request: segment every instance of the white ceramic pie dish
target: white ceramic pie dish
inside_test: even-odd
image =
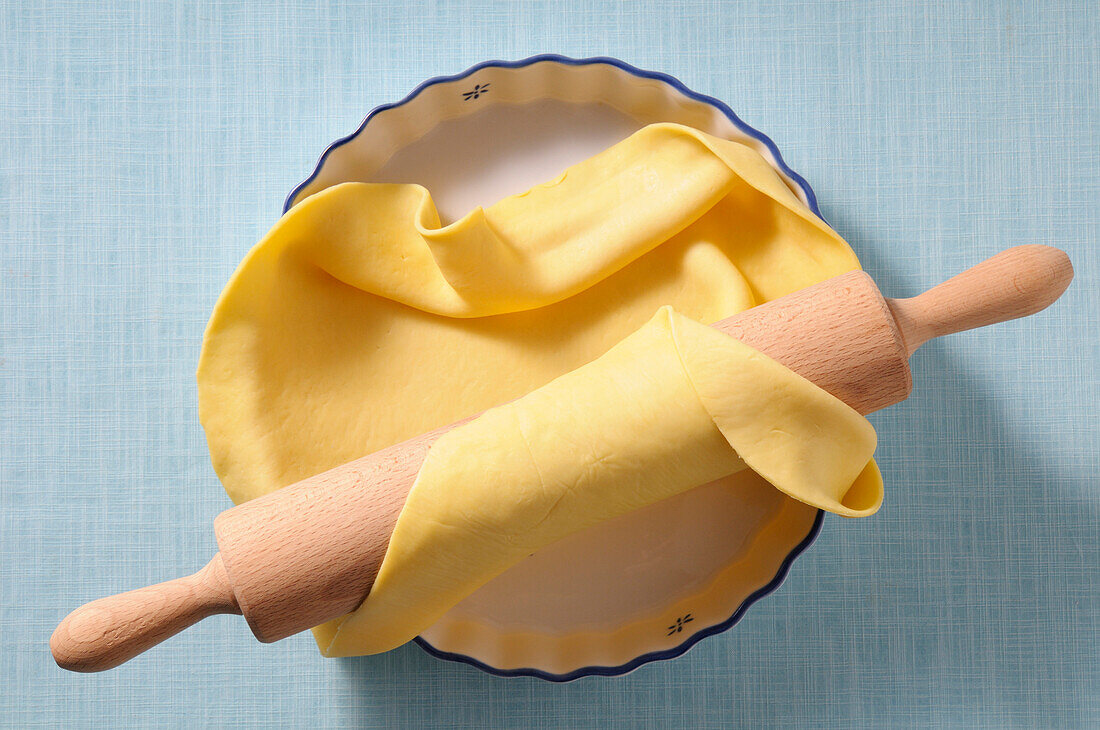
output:
[[[679,656],[700,640],[730,628],[754,602],[778,588],[794,559],[810,545],[820,530],[823,514],[770,488],[752,487],[736,490],[707,485],[598,526],[542,550],[478,590],[417,638],[417,643],[434,656],[468,663],[495,674],[567,681],[585,676],[623,674],[651,661]],[[816,200],[808,184],[786,166],[771,140],[743,123],[720,101],[693,92],[668,75],[643,71],[611,58],[574,59],[545,54],[515,62],[489,61],[454,76],[427,80],[402,101],[373,110],[355,133],[334,143],[324,152],[313,174],[289,195],[285,209],[312,193],[344,181],[420,183],[429,189],[446,224],[478,205],[485,205],[558,176],[565,168],[608,147],[649,123],[676,122],[753,146],[766,157],[791,189],[819,216]]]

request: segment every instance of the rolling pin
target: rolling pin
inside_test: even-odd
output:
[[[117,666],[207,616],[222,613],[242,614],[259,642],[273,642],[354,611],[366,597],[377,574],[401,508],[432,443],[456,423],[390,447],[222,512],[213,522],[219,553],[196,574],[94,601],[69,613],[52,635],[49,646],[58,665],[69,670],[92,673]],[[916,297],[886,300],[868,275],[856,270],[740,313],[712,325],[774,359],[840,399],[864,415],[906,399],[913,387],[907,358],[930,338],[1025,316],[1046,308],[1064,292],[1074,275],[1070,261],[1060,249],[1029,244],[1009,249]]]

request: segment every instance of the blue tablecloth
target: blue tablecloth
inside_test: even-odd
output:
[[[782,2],[410,1],[324,5],[294,0],[251,4],[4,1],[0,15],[0,723],[14,727],[756,727],[1100,727],[1100,288],[1100,14],[1095,3],[856,3]],[[888,294],[910,295],[1013,243],[1049,242],[1072,254],[1078,279],[1062,301],[1038,317],[932,343],[914,357],[915,395],[874,418],[889,496],[881,513],[863,521],[828,518],[822,536],[776,594],[758,604],[738,627],[674,661],[650,665],[626,677],[554,685],[530,679],[506,680],[431,658],[413,645],[369,659],[323,660],[308,635],[260,647],[237,617],[215,617],[120,670],[88,677],[56,669],[45,644],[58,619],[87,599],[193,571],[215,551],[210,520],[228,504],[212,470],[197,415],[194,371],[204,326],[219,291],[245,252],[277,218],[285,194],[309,172],[326,143],[354,129],[372,106],[399,98],[423,79],[491,58],[517,59],[544,50],[579,56],[606,54],[677,76],[694,89],[720,98],[776,141],[791,165],[811,182],[827,219],[848,239]]]

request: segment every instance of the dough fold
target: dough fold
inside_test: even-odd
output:
[[[525,405],[490,411],[460,438],[490,438],[489,425],[524,438],[498,469],[514,469],[533,485],[516,505],[504,491],[485,496],[482,514],[460,514],[463,495],[428,479],[429,469],[447,469],[475,487],[485,465],[476,450],[444,456],[455,435],[437,445],[415,491],[455,503],[455,518],[468,532],[485,520],[461,554],[488,561],[468,576],[485,576],[496,570],[489,525],[505,530],[497,541],[523,547],[529,531],[545,538],[611,511],[623,510],[737,466],[735,452],[779,488],[838,512],[866,510],[882,488],[872,463],[845,495],[841,483],[867,459],[795,442],[794,425],[769,433],[740,418],[762,408],[768,389],[740,374],[748,355],[728,338],[701,326],[860,266],[849,246],[797,198],[755,149],[680,126],[663,123],[645,128],[551,181],[443,225],[427,190],[417,185],[343,183],[310,196],[288,211],[246,256],[220,296],[207,327],[198,372],[199,413],[215,469],[231,499],[239,503],[440,426],[530,394],[561,376],[580,385],[595,370],[618,373],[606,385],[608,398],[623,396],[626,409],[588,415],[555,380],[556,407],[589,424],[607,423],[603,442],[578,442],[571,423],[535,427],[530,405],[546,395],[532,395]],[[452,582],[402,584],[397,562],[427,555],[460,526],[424,522],[416,537],[410,510],[402,519],[401,550],[388,557],[388,576],[354,619],[333,621],[314,630],[320,647],[335,654],[367,653],[394,642],[440,610],[441,600],[420,597],[461,592]],[[370,638],[363,617],[384,605],[420,618],[405,624],[386,618],[386,641]],[[791,387],[788,416],[819,417],[813,389]],[[675,425],[700,436],[699,444],[677,445],[667,430]],[[731,381],[720,390],[700,386],[712,365]],[[623,353],[651,336],[654,352],[626,363]],[[667,389],[628,399],[659,375]],[[788,455],[816,449],[807,460],[764,457],[769,449]],[[576,470],[546,460],[557,452]],[[425,565],[416,569],[438,577],[445,570]],[[675,309],[649,322],[664,305]],[[536,465],[544,481],[529,480]]]
[[[853,518],[875,512],[881,502],[881,483],[871,457],[877,441],[871,424],[844,403],[750,347],[665,307],[646,325],[593,362],[563,376],[519,400],[493,409],[441,437],[431,448],[399,518],[374,587],[361,608],[340,623],[324,653],[331,656],[387,651],[410,640],[474,590],[533,552],[575,532],[749,467],[794,499]]]

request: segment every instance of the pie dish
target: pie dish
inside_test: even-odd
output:
[[[731,491],[706,485],[576,534],[536,553],[470,595],[416,640],[425,650],[439,657],[469,663],[496,674],[566,681],[589,675],[620,675],[650,661],[678,656],[703,638],[728,629],[756,601],[779,586],[794,559],[817,537],[823,514],[770,489]],[[538,56],[517,62],[484,62],[459,75],[428,80],[402,101],[373,110],[356,132],[327,148],[313,174],[288,196],[286,209],[319,190],[347,181],[419,183],[430,190],[444,223],[561,174],[561,170],[615,144],[649,123],[674,122],[753,146],[773,166],[785,184],[818,216],[817,203],[809,186],[783,162],[773,142],[740,121],[724,103],[692,92],[670,76],[642,71],[612,58],[570,59],[558,56]]]

